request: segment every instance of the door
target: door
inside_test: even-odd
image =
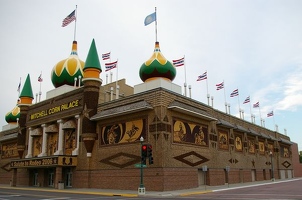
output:
[[[65,186],[68,187],[72,187],[72,169],[70,168],[66,168],[65,182]]]

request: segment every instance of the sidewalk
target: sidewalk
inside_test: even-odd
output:
[[[155,191],[148,191],[146,187],[146,192],[144,196],[158,196],[163,197],[184,196],[188,196],[196,194],[201,194],[220,191],[249,187],[257,186],[261,185],[274,184],[278,183],[298,180],[302,179],[302,178],[296,178],[292,179],[282,179],[284,180],[279,179],[274,181],[269,180],[263,181],[252,182],[233,184],[229,184],[217,186],[201,186],[197,188],[180,190],[170,191],[159,192]],[[32,187],[11,187],[8,185],[0,185],[0,189],[3,188],[21,190],[45,191],[52,192],[74,193],[81,194],[92,194],[106,196],[116,196],[133,197],[137,197],[142,195],[138,195],[138,191],[126,190],[101,189],[81,188],[70,188],[61,190],[52,188]]]

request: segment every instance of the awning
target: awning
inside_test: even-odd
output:
[[[252,129],[251,130],[250,128],[248,133],[255,136],[261,136],[260,133],[259,133]]]
[[[248,133],[249,131],[249,130],[239,125],[235,125],[235,130],[241,132]]]
[[[281,139],[278,141],[282,141],[280,142],[290,145],[294,144],[290,141],[282,138],[278,138]]]
[[[278,140],[274,137],[270,135],[269,134],[270,139],[276,141]]]
[[[210,121],[214,121],[217,120],[217,119],[213,117],[205,111],[198,108],[193,107],[189,105],[176,101],[173,101],[168,107],[168,109],[176,111],[181,113],[190,115],[202,118]]]
[[[235,126],[227,121],[222,119],[218,119],[217,124],[217,125],[222,126],[229,128],[237,128]]]
[[[9,140],[14,139],[16,139],[18,135],[18,133],[12,133],[14,134],[9,134],[5,135],[0,138],[0,142]]]
[[[91,120],[95,121],[106,118],[111,118],[117,116],[129,114],[136,112],[153,109],[153,108],[150,104],[145,101],[140,101],[138,102],[129,104],[122,106],[112,108],[107,110],[103,110],[95,115],[91,117]]]
[[[260,132],[261,137],[268,139],[270,139],[269,135],[268,135],[264,133],[262,133]]]

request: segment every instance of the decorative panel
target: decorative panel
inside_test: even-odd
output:
[[[173,120],[173,142],[184,143],[189,143],[203,146],[207,146],[208,144],[208,127],[204,125],[199,125],[192,123],[185,122],[180,120]]]
[[[137,120],[124,122],[122,123],[113,124],[105,126],[101,128],[100,145],[119,144],[123,143],[127,143],[139,141],[141,136],[145,138],[146,138],[146,120],[144,119],[139,119]]]

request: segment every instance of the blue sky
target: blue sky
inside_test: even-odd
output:
[[[74,22],[66,27],[61,27],[62,20],[78,6],[76,36],[79,58],[85,61],[92,40],[94,37],[99,54],[111,51],[111,61],[119,60],[118,78],[125,78],[127,83],[132,86],[142,83],[138,75],[139,69],[143,62],[150,58],[154,48],[155,36],[155,23],[144,27],[144,18],[157,8],[157,31],[162,53],[169,60],[178,59],[185,56],[185,67],[177,67],[177,75],[173,82],[182,86],[185,81],[192,87],[192,98],[203,103],[207,103],[207,90],[214,99],[214,108],[224,111],[225,93],[227,102],[231,105],[231,115],[239,116],[239,105],[245,114],[245,120],[250,121],[250,104],[241,104],[247,96],[251,96],[251,104],[260,101],[260,109],[251,108],[252,113],[256,116],[256,124],[260,124],[260,113],[265,122],[265,127],[274,130],[274,123],[278,125],[279,132],[283,134],[286,128],[288,136],[302,148],[301,130],[302,96],[302,1],[296,0],[193,0],[183,1],[179,0],[153,1],[130,0],[126,1],[116,0],[59,1],[19,0],[14,1],[0,0],[0,57],[2,62],[1,93],[2,99],[0,109],[0,127],[6,124],[4,117],[15,105],[18,96],[17,89],[20,77],[23,84],[29,72],[34,93],[38,93],[40,85],[37,79],[42,70],[43,81],[41,86],[42,90],[42,100],[45,99],[46,92],[54,88],[50,79],[50,73],[54,65],[61,60],[69,56],[74,35]],[[197,77],[207,70],[209,80],[197,82]],[[229,98],[230,93],[235,89],[239,89],[239,104],[238,97]],[[224,90],[216,91],[216,85],[222,81],[226,84]],[[101,78],[105,81],[106,75],[103,61]],[[274,117],[266,118],[267,113],[274,110]],[[112,69],[114,80],[117,71]]]

